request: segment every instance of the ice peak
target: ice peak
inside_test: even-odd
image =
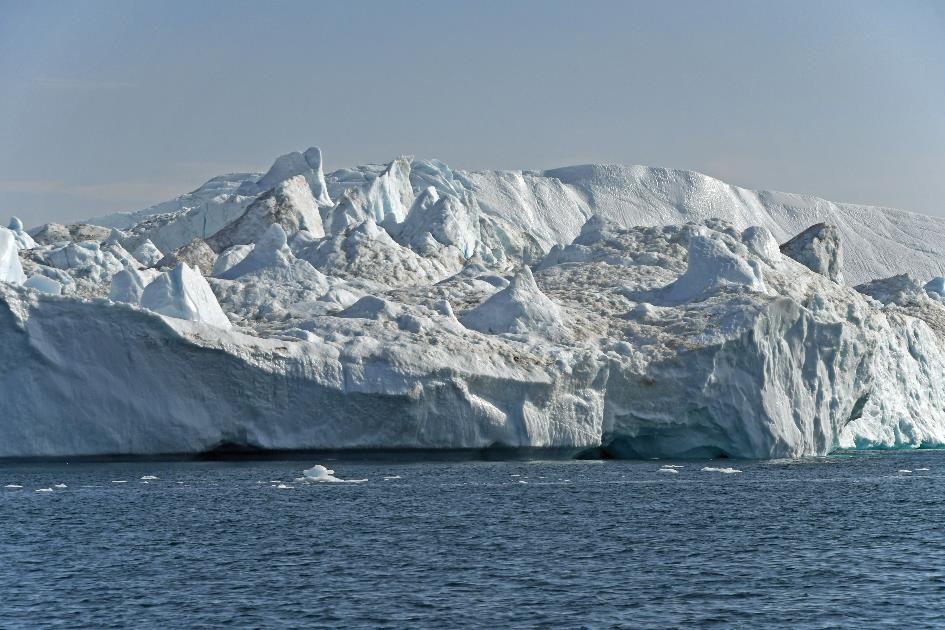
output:
[[[844,263],[839,230],[835,226],[824,223],[819,223],[809,227],[796,236],[780,246],[781,252],[804,265],[813,271],[829,278],[839,284],[843,284],[842,268]]]
[[[232,327],[205,278],[184,262],[177,267],[158,276],[144,289],[141,299],[140,306],[169,317],[199,322],[226,329]]]
[[[746,259],[747,248],[729,237],[700,227],[697,233],[691,236],[689,241],[687,271],[669,286],[667,295],[672,301],[687,302],[716,292],[724,287],[743,287],[751,291],[766,292],[762,274],[757,261]]]
[[[513,278],[508,287],[497,292],[477,307],[466,313],[460,320],[465,327],[485,333],[508,333],[528,335],[535,334],[554,339],[566,336],[567,332],[563,324],[564,318],[560,307],[543,293],[537,285],[530,269],[525,265]]]
[[[26,279],[19,257],[15,231],[0,227],[0,281],[16,284],[22,284]]]
[[[310,189],[310,193],[320,206],[331,206],[332,202],[329,195],[322,167],[323,161],[321,149],[317,147],[309,147],[304,154],[297,151],[288,153],[277,158],[267,172],[255,182],[245,182],[238,191],[242,194],[260,194],[291,178],[298,176],[304,177]]]

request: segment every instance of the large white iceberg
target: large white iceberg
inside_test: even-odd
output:
[[[0,456],[190,453],[226,447],[277,449],[553,447],[631,457],[788,457],[828,453],[837,448],[908,448],[945,445],[945,282],[945,264],[934,252],[945,243],[945,221],[882,209],[846,206],[788,194],[747,192],[697,174],[638,167],[585,166],[542,172],[461,172],[436,161],[402,159],[323,174],[320,151],[282,157],[267,173],[224,176],[185,196],[140,212],[100,220],[120,232],[88,226],[44,226],[41,245],[20,251],[12,231],[0,229],[0,341],[4,390],[16,394],[0,396]],[[168,253],[165,273],[141,268],[148,240]],[[29,275],[34,286],[60,285],[62,297],[18,285]],[[866,220],[872,228],[866,237],[856,228]]]

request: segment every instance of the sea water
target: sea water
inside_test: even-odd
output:
[[[594,461],[515,459],[507,461],[344,455],[295,457],[276,461],[224,461],[44,462],[0,464],[0,627],[347,627],[733,627],[935,626],[945,623],[945,452],[845,453],[818,459],[782,461]],[[337,480],[366,480],[359,483],[314,482],[302,474],[319,463]]]

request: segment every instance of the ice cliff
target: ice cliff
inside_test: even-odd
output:
[[[694,173],[637,167],[584,166],[543,172],[455,172],[439,161],[406,159],[324,173],[322,152],[315,148],[279,157],[267,173],[223,175],[190,194],[143,211],[66,226],[49,224],[27,234],[18,220],[0,230],[0,457],[203,452],[226,445],[265,449],[554,447],[626,457],[785,457],[824,454],[838,448],[908,448],[945,445],[945,262],[932,252],[945,243],[945,221],[890,210],[846,205],[793,195],[745,191]]]

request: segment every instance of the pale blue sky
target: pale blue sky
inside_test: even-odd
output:
[[[584,162],[640,163],[698,170],[742,186],[816,194],[835,200],[887,205],[945,216],[945,2],[775,2],[491,2],[210,2],[34,2],[0,0],[0,216],[18,214],[29,225],[142,207],[193,189],[211,176],[232,170],[265,170],[276,155],[316,144],[324,148],[326,170],[410,154],[441,159],[458,168],[545,168]]]

